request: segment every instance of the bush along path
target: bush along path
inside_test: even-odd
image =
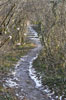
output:
[[[36,74],[36,72],[32,65],[34,60],[38,57],[39,52],[41,51],[42,47],[40,40],[38,37],[38,33],[35,31],[33,29],[30,25],[28,28],[28,35],[27,35],[29,40],[31,40],[29,41],[35,45],[35,48],[30,49],[26,56],[24,56],[21,58],[20,59],[17,63],[15,67],[14,71],[12,71],[12,73],[8,75],[8,77],[6,79],[4,85],[3,83],[4,88],[9,88],[14,89],[15,92],[14,92],[18,99],[19,100],[52,100],[54,99],[50,96],[46,94],[49,93],[45,91],[49,91],[47,87],[43,87],[41,83],[41,77],[39,77],[39,80]]]

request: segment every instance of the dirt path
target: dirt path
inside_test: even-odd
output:
[[[14,72],[12,72],[12,74],[7,78],[5,86],[7,86],[11,88],[15,88],[15,92],[17,97],[18,97],[18,100],[50,100],[45,93],[41,93],[43,92],[38,89],[41,87],[41,81],[38,81],[35,75],[35,71],[32,67],[32,64],[33,62],[37,57],[42,47],[39,39],[37,35],[37,31],[36,33],[30,26],[29,29],[28,38],[32,41],[30,42],[35,43],[36,47],[35,48],[30,50],[30,52],[28,52],[28,54],[20,59],[17,64],[15,68]]]

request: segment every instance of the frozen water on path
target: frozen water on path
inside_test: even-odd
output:
[[[53,100],[51,96],[50,91],[48,88],[48,86],[45,90],[44,87],[42,85],[41,81],[41,77],[38,79],[40,80],[38,80],[35,69],[32,67],[33,61],[37,58],[39,53],[42,48],[42,46],[39,38],[38,37],[37,32],[36,32],[31,28],[33,27],[29,27],[28,32],[28,37],[31,41],[33,43],[37,46],[29,51],[27,55],[21,58],[20,59],[16,65],[15,68],[14,72],[12,72],[11,77],[8,77],[4,86],[6,87],[6,86],[11,88],[15,88],[16,92],[16,96],[18,96],[19,100],[23,100],[24,99],[24,95],[27,99],[28,100]]]

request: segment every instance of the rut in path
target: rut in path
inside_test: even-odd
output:
[[[14,73],[13,71],[11,77],[7,78],[6,82],[6,86],[9,86],[11,88],[15,88],[15,92],[17,97],[18,95],[18,100],[24,100],[25,97],[26,99],[27,100],[51,100],[50,97],[49,99],[45,93],[43,94],[39,89],[40,86],[41,88],[41,81],[38,81],[35,76],[35,71],[32,67],[32,64],[33,62],[37,57],[39,53],[42,48],[42,46],[40,42],[40,39],[38,37],[37,32],[36,32],[31,28],[33,27],[29,27],[28,38],[32,41],[30,42],[35,43],[36,47],[30,50],[30,52],[28,52],[28,54],[20,59],[18,62],[18,63],[15,68]]]

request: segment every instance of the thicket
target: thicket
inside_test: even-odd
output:
[[[5,43],[5,40],[9,40],[8,36],[12,36],[11,43],[20,43],[20,44],[24,43],[24,39],[25,39],[24,33],[26,32],[26,24],[28,20],[32,23],[30,24],[34,24],[38,26],[37,29],[38,32],[40,37],[41,37],[41,41],[43,46],[43,49],[40,54],[38,58],[34,63],[37,70],[40,71],[42,76],[43,76],[42,80],[44,85],[48,85],[51,89],[55,91],[58,96],[62,95],[66,96],[66,0],[25,0],[24,2],[20,0],[1,0],[0,9],[0,39],[2,35],[3,36],[8,38],[4,40],[4,42],[0,42],[0,47]]]
[[[8,41],[10,41],[10,45],[14,46],[11,44],[16,44],[20,45],[24,43],[24,39],[25,39],[24,33],[26,32],[26,22],[27,18],[26,14],[24,10],[25,4],[25,2],[16,0],[0,0],[0,48]]]
[[[39,34],[41,37],[42,45],[44,46],[43,49],[38,58],[34,63],[34,65],[39,72],[40,72],[42,76],[42,80],[44,85],[48,85],[51,89],[55,91],[56,95],[61,96],[62,95],[64,95],[65,99],[66,97],[66,1],[64,0],[59,0],[55,1],[51,1],[47,3],[47,1],[45,7],[44,6],[43,11],[42,13],[40,11],[40,15],[43,13],[43,16],[41,16],[39,18],[38,24]]]

